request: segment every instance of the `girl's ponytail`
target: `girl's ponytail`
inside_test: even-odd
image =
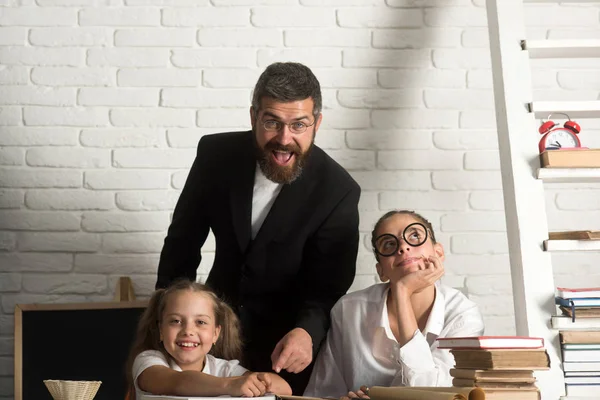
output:
[[[212,295],[215,301],[215,309],[216,323],[221,326],[221,331],[218,339],[210,354],[216,357],[228,360],[236,359],[239,360],[242,354],[242,342],[240,338],[240,326],[239,319],[229,305],[220,299],[216,295]]]

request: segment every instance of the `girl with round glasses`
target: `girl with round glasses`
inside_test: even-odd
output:
[[[481,336],[484,330],[483,319],[476,305],[458,290],[442,285],[439,281],[444,272],[444,247],[436,241],[431,223],[418,213],[406,210],[395,210],[384,214],[375,224],[371,240],[376,260],[376,269],[382,283],[343,296],[331,310],[332,323],[325,342],[318,355],[305,396],[366,397],[360,386],[452,386],[452,378],[449,372],[455,360],[448,350],[438,349],[437,338],[448,337]]]

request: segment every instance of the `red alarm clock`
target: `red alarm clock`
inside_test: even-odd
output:
[[[539,129],[539,133],[543,135],[539,143],[539,151],[541,153],[547,150],[574,149],[582,148],[580,140],[577,135],[581,130],[579,124],[571,120],[567,114],[561,113],[554,113],[564,115],[569,119],[562,126],[548,119],[553,115],[551,113],[545,122],[543,122]]]

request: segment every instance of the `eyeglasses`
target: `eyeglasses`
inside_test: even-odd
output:
[[[392,234],[386,233],[377,237],[374,242],[374,249],[377,254],[384,257],[388,257],[397,253],[400,247],[400,242],[399,238]],[[405,228],[402,234],[402,238],[409,246],[416,247],[420,246],[426,242],[428,237],[428,230],[422,223],[412,223]]]
[[[295,134],[300,134],[306,132],[307,128],[314,125],[316,121],[309,125],[301,121],[294,121],[289,123],[285,123],[280,121],[274,120],[267,120],[263,122],[263,126],[266,131],[280,131],[284,126],[288,126],[290,131]]]

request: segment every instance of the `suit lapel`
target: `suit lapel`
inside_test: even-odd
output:
[[[251,231],[251,212],[256,160],[253,152],[252,133],[244,137],[250,140],[244,140],[237,153],[228,156],[234,156],[237,161],[236,166],[231,170],[230,191],[230,202],[233,227],[242,253],[244,253],[250,241]]]

